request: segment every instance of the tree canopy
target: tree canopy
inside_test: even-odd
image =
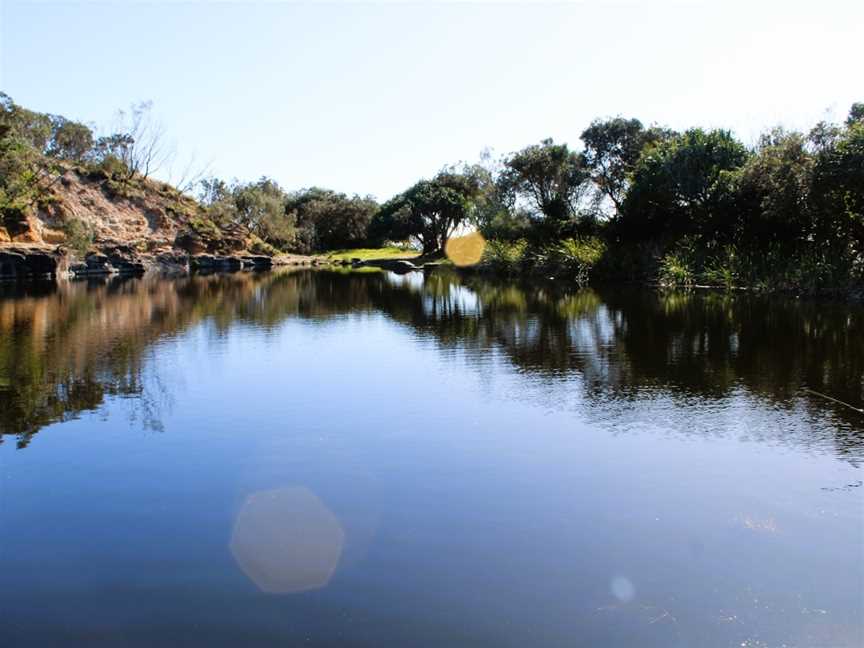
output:
[[[616,118],[595,121],[580,134],[584,147],[583,158],[591,180],[600,194],[611,201],[614,207],[616,214],[620,214],[629,186],[630,178],[646,146],[674,136],[672,131],[656,127],[645,129],[638,119]]]
[[[381,240],[398,240],[416,239],[427,254],[443,250],[448,240],[458,228],[467,222],[474,204],[480,193],[480,186],[477,178],[474,174],[445,169],[430,180],[421,180],[404,192],[384,204],[375,216],[370,229],[372,237]]]
[[[301,251],[318,251],[361,246],[366,243],[369,225],[378,208],[377,202],[371,197],[351,196],[328,189],[313,187],[288,194],[286,205],[286,212],[293,217],[298,229],[298,244]]]
[[[642,221],[633,231],[641,232],[652,231],[657,237],[726,230],[733,203],[734,172],[746,162],[749,155],[747,149],[728,131],[691,129],[680,135],[646,146],[632,174],[631,187],[622,206],[629,225],[635,221]]]
[[[544,219],[556,225],[565,223],[576,215],[578,201],[585,188],[585,183],[589,176],[584,157],[570,150],[567,144],[557,144],[550,138],[536,145],[529,146],[507,157],[504,162],[505,167],[500,178],[501,187],[516,200],[521,198],[530,205],[538,219]]]

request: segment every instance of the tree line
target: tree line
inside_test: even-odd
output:
[[[497,159],[486,153],[478,163],[450,165],[380,204],[372,196],[350,195],[318,187],[287,191],[268,176],[251,182],[185,178],[181,190],[194,192],[214,225],[242,224],[274,250],[308,253],[410,240],[427,255],[441,254],[452,235],[478,229],[488,241],[483,265],[505,272],[542,272],[577,278],[656,279],[669,284],[711,283],[818,290],[820,286],[843,290],[864,284],[864,103],[855,103],[842,123],[819,122],[807,133],[776,128],[765,133],[754,146],[746,146],[728,130],[692,128],[682,132],[621,117],[594,120],[581,134],[579,148],[547,139]],[[116,186],[148,178],[164,159],[164,143],[145,103],[122,114],[122,128],[97,138],[89,126],[57,116],[28,111],[0,94],[0,209],[5,214],[31,205],[51,178],[51,161],[66,161],[102,174]]]

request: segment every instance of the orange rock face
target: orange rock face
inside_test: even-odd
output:
[[[41,236],[44,243],[49,244],[61,244],[66,242],[66,234],[62,231],[49,228],[42,228]]]
[[[16,229],[16,231],[12,236],[12,242],[21,243],[41,243],[42,241],[41,237],[32,220],[29,217],[26,221],[22,221]]]

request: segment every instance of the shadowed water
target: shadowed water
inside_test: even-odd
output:
[[[623,289],[582,290],[454,276],[302,271],[260,274],[0,287],[0,605],[4,611],[0,645],[161,646],[220,645],[857,646],[864,643],[864,486],[864,311],[857,307],[740,295],[668,293]]]

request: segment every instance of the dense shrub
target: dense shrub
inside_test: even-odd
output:
[[[607,245],[600,239],[595,237],[567,238],[554,243],[534,245],[525,240],[511,242],[498,240],[488,241],[481,262],[482,267],[494,272],[504,274],[512,274],[523,272],[553,276],[583,283],[587,282],[605,254]]]
[[[66,246],[80,258],[85,257],[92,247],[95,237],[95,232],[93,228],[82,220],[75,218],[67,219],[62,227],[66,238],[65,241]]]
[[[522,269],[523,260],[527,247],[527,241],[523,240],[512,241],[492,239],[487,241],[483,256],[480,263],[483,267],[500,274],[515,274]]]

